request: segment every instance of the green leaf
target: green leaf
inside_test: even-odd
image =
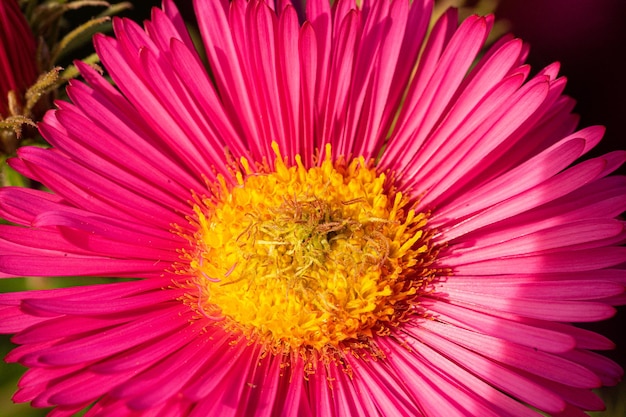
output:
[[[95,18],[84,23],[74,29],[62,38],[58,44],[56,44],[52,52],[51,58],[52,62],[58,62],[60,57],[76,48],[81,46],[89,42],[95,33],[101,31],[104,24],[110,21],[110,17],[106,16],[105,17]]]
[[[27,183],[27,179],[10,167],[6,162],[8,156],[2,156],[0,159],[0,177],[2,186],[13,186],[26,187]]]

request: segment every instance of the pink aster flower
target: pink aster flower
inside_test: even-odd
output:
[[[96,49],[116,87],[88,66],[78,63],[86,83],[72,81],[67,91],[72,103],[60,102],[39,127],[52,149],[23,147],[10,165],[52,191],[5,187],[0,193],[0,214],[15,225],[0,226],[0,270],[6,276],[104,276],[127,278],[119,283],[0,295],[0,329],[19,345],[6,359],[29,367],[13,400],[53,408],[52,416],[68,416],[92,404],[88,416],[538,416],[537,409],[554,416],[577,416],[604,406],[590,389],[617,383],[623,374],[619,366],[593,351],[612,348],[608,339],[570,324],[607,319],[624,299],[626,249],[624,223],[615,217],[626,210],[626,178],[608,175],[626,159],[620,151],[574,164],[601,140],[601,126],[577,130],[572,99],[562,95],[565,82],[553,64],[532,76],[524,61],[529,48],[516,38],[504,36],[476,63],[493,22],[492,17],[470,17],[459,25],[455,10],[447,11],[427,36],[432,1],[338,1],[331,9],[326,0],[310,0],[301,16],[290,3],[198,0],[194,3],[210,70],[203,65],[171,0],[166,0],[143,29],[129,20],[115,19],[115,37],[95,36]]]
[[[0,4],[0,118],[8,116],[7,94],[11,91],[15,92],[18,100],[22,97],[28,87],[34,83],[38,74],[36,60],[36,45],[34,37],[18,5],[16,0],[3,0]]]

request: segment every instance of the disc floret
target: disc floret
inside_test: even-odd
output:
[[[193,284],[199,293],[193,303],[205,315],[219,319],[227,329],[243,332],[248,338],[261,341],[276,350],[290,351],[299,349],[321,351],[361,345],[375,333],[384,334],[410,314],[425,283],[431,279],[430,265],[432,256],[426,215],[408,208],[410,202],[402,193],[395,191],[384,173],[379,173],[361,157],[347,163],[342,159],[332,162],[330,146],[326,150],[326,156],[319,166],[306,169],[297,155],[293,166],[289,166],[274,144],[276,155],[273,171],[252,173],[243,160],[244,171],[236,175],[237,185],[232,187],[222,180],[218,192],[195,206],[197,233],[191,238],[197,252],[188,255]]]

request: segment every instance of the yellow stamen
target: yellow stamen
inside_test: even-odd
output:
[[[293,167],[280,154],[277,145],[272,145],[277,156],[271,172],[252,173],[247,160],[240,161],[244,171],[235,174],[235,186],[230,186],[221,177],[214,195],[194,205],[196,232],[190,239],[197,252],[187,254],[187,272],[194,278],[188,287],[196,291],[188,302],[204,315],[225,319],[218,323],[229,330],[241,332],[250,339],[261,341],[275,351],[311,350],[322,351],[366,344],[373,334],[385,334],[412,312],[418,296],[432,278],[433,271],[429,269],[435,254],[426,225],[427,215],[408,209],[409,200],[393,189],[384,173],[379,173],[361,157],[346,164],[342,159],[332,162],[330,145],[326,147],[325,157],[320,166],[307,169],[297,155]]]

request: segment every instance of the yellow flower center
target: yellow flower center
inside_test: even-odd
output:
[[[222,325],[231,330],[240,331],[250,339],[260,341],[276,350],[289,351],[301,349],[321,351],[366,344],[374,333],[385,334],[414,310],[417,296],[432,277],[429,268],[433,255],[426,226],[427,216],[407,208],[409,200],[394,190],[385,174],[379,173],[361,158],[346,163],[342,160],[332,161],[329,145],[322,165],[306,169],[297,155],[294,165],[290,167],[273,144],[276,154],[275,169],[252,173],[246,160],[242,160],[243,172],[236,173],[237,186],[229,186],[222,178],[212,196],[195,205],[197,233],[190,238],[198,252],[189,255],[190,288],[198,292],[188,303],[204,315],[221,320]]]

